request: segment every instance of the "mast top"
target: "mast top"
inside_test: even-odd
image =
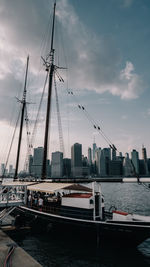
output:
[[[48,150],[48,145],[49,127],[50,116],[51,106],[51,101],[52,89],[53,75],[55,66],[54,65],[54,47],[53,49],[54,36],[55,18],[56,0],[54,2],[53,20],[52,25],[51,40],[50,49],[50,53],[48,57],[49,58],[49,62],[46,62],[46,63],[47,68],[45,69],[49,71],[49,76],[48,91],[47,108],[46,116],[45,129],[44,146],[43,158],[42,171],[42,179],[45,179],[46,177],[46,172],[47,166],[46,166]]]

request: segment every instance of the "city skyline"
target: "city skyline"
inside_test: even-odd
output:
[[[125,152],[125,154],[124,154],[115,150],[114,150],[109,147],[100,147],[95,143],[92,144],[90,148],[88,146],[86,154],[82,153],[82,144],[80,144],[76,142],[70,148],[71,153],[70,157],[68,157],[64,156],[63,152],[59,151],[53,151],[47,161],[47,168],[49,167],[48,166],[54,163],[55,167],[53,173],[57,173],[53,176],[59,176],[58,173],[62,173],[62,166],[60,167],[56,159],[57,159],[61,160],[58,158],[65,159],[72,159],[74,162],[74,147],[77,146],[81,147],[78,151],[78,147],[77,149],[76,159],[75,162],[78,162],[77,167],[81,166],[82,165],[84,161],[85,158],[89,165],[89,166],[98,160],[100,162],[99,152],[102,156],[102,158],[108,157],[111,161],[115,161],[121,157],[123,161],[123,159],[132,160],[136,173],[140,172],[139,171],[139,167],[137,161],[143,160],[146,164],[147,166],[146,173],[149,174],[148,167],[147,163],[150,159],[148,156],[146,147],[142,146],[141,151],[141,157],[139,153],[140,152],[135,149],[129,152],[131,153]],[[33,149],[33,153],[28,156],[28,162],[26,166],[24,164],[24,169],[19,168],[19,172],[26,171],[26,167],[32,174],[31,165],[35,166],[34,167],[34,173],[40,173],[41,176],[41,169],[43,157],[43,147],[36,147],[34,148]],[[10,168],[13,174],[15,170],[13,164],[11,163],[6,166],[4,162],[0,162],[1,166],[1,175],[3,174],[4,168],[5,170],[5,174],[11,173],[10,172]],[[82,164],[81,163],[81,155],[82,157]],[[48,174],[49,173],[49,169],[47,169]],[[132,165],[131,168],[132,170]]]
[[[58,56],[58,37],[56,33],[56,63],[60,59],[61,66],[69,66],[68,74],[61,72],[65,82],[65,86],[73,90],[78,102],[82,104],[118,149],[124,153],[135,149],[140,152],[143,143],[147,149],[148,157],[150,148],[149,137],[149,131],[150,107],[149,102],[150,92],[149,88],[150,80],[148,70],[149,70],[150,22],[149,16],[150,4],[146,1],[125,0],[95,1],[94,5],[90,0],[76,1],[59,0],[57,4],[57,33],[61,32],[63,41],[60,46],[66,47],[65,56],[61,49]],[[0,124],[1,128],[0,137],[1,163],[6,160],[9,147],[20,105],[16,102],[15,97],[22,98],[26,56],[30,54],[30,60],[27,101],[35,104],[28,105],[29,119],[34,122],[44,82],[45,72],[40,57],[50,52],[41,45],[46,28],[53,4],[53,0],[39,1],[29,0],[21,2],[16,0],[11,3],[7,0],[1,0],[0,51],[0,93],[1,97],[0,114]],[[66,96],[66,89],[62,92],[63,85],[59,84],[60,106],[66,157],[70,155],[71,144],[75,143],[78,135],[78,142],[82,144],[82,148],[84,155],[88,147],[95,140],[100,147],[107,147],[105,140],[95,131],[93,127],[78,108],[75,99]],[[53,104],[53,115],[51,122],[52,134],[50,138],[50,156],[53,151],[59,150],[59,139],[56,118],[56,108]],[[43,146],[43,132],[45,116],[45,96],[41,116],[36,139],[35,146]],[[16,136],[10,160],[14,165],[14,159],[16,155],[17,138]],[[25,158],[27,145],[23,144],[21,156]],[[39,72],[39,68],[44,70]]]

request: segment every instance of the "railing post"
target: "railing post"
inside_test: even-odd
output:
[[[24,204],[27,204],[27,186],[28,185],[24,186]]]
[[[6,187],[7,191],[6,200],[7,200],[7,204],[8,206],[9,194],[9,187],[10,186]]]
[[[93,202],[94,206],[93,213],[93,219],[95,222],[95,182],[92,182],[92,188]]]

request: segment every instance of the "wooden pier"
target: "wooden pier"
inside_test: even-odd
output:
[[[8,266],[8,261],[11,261],[11,266],[14,267],[21,267],[19,266],[28,267],[42,267],[40,264],[27,253],[21,248],[9,237],[1,230],[0,231],[0,266]]]

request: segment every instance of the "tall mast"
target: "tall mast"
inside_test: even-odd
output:
[[[26,89],[27,81],[28,70],[29,60],[29,55],[27,58],[26,70],[25,77],[24,89],[23,93],[23,97],[21,101],[20,102],[22,105],[21,119],[20,124],[20,128],[19,137],[18,144],[17,155],[16,164],[15,171],[14,180],[18,179],[17,178],[18,172],[19,159],[20,153],[21,144],[22,136],[23,124],[24,118],[24,114],[26,103],[26,91],[27,93]]]
[[[54,66],[54,50],[53,46],[54,34],[55,18],[56,0],[54,4],[53,19],[52,29],[51,38],[51,47],[49,56],[50,60],[50,61],[47,65],[49,73],[48,93],[47,107],[46,120],[45,129],[44,146],[43,158],[42,173],[42,179],[45,179],[46,177],[46,168],[48,145],[49,126],[50,115],[51,105],[52,85],[53,80]]]

